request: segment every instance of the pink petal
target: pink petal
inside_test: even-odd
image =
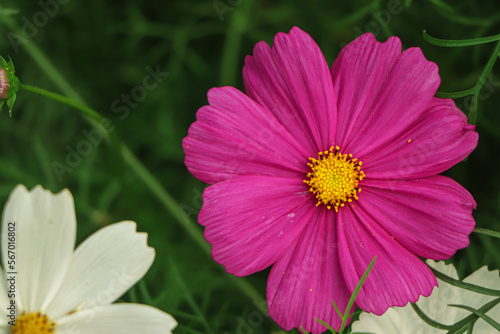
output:
[[[305,177],[307,167],[308,155],[289,132],[271,114],[241,92],[231,87],[213,88],[208,93],[208,98],[210,105],[202,107],[197,113],[197,121],[191,125],[188,136],[183,140],[183,147],[186,155],[185,163],[191,173],[199,179],[207,183],[216,183],[235,176],[251,174],[287,177]]]
[[[434,98],[424,114],[395,139],[389,142],[382,148],[371,152],[363,157],[365,174],[371,178],[384,179],[391,178],[395,179],[408,178],[417,178],[431,176],[443,172],[462,160],[473,151],[477,144],[478,134],[474,129],[474,125],[468,125],[465,115],[457,108],[452,100]]]
[[[340,208],[337,225],[340,263],[345,281],[350,292],[352,292],[374,257],[377,256],[376,261],[357,297],[356,302],[362,310],[381,315],[391,306],[403,306],[409,302],[416,302],[420,295],[427,296],[431,294],[433,287],[437,285],[437,280],[427,266],[417,257],[404,248],[373,220],[360,205],[353,204]]]
[[[310,219],[312,214],[311,206],[315,203],[313,196],[301,179],[289,179],[264,176],[241,176],[218,183],[207,188],[203,195],[203,206],[198,218],[200,224],[206,226],[204,234],[207,241],[212,244],[212,254],[215,261],[225,266],[227,271],[238,276],[244,276],[264,269],[276,262],[296,240]]]
[[[448,177],[440,176],[432,177],[414,180],[388,181],[364,179],[363,188],[359,196],[359,204],[371,217],[375,221],[409,251],[419,256],[437,260],[446,259],[450,257],[459,249],[465,248],[469,243],[468,237],[475,225],[471,210],[477,206],[470,193],[460,185]]]
[[[343,313],[348,303],[349,295],[340,269],[337,245],[336,217],[334,212],[319,207],[311,210],[315,214],[293,247],[273,266],[268,280],[267,297],[270,315],[280,326],[286,330],[302,326],[309,332],[315,334],[322,333],[327,329],[315,319],[323,320],[334,329],[340,327],[341,321],[332,304],[333,300]]]
[[[336,138],[336,144],[341,146],[342,150],[351,153],[359,159],[407,131],[408,126],[422,115],[431,101],[440,83],[437,65],[426,60],[419,48],[411,48],[399,55],[400,41],[396,38],[392,38],[383,44],[378,43],[371,34],[365,34],[347,46],[335,62],[332,68],[332,74],[334,85],[334,90],[337,95],[339,115],[337,126],[339,133]],[[344,128],[344,134],[340,131]]]
[[[290,130],[311,156],[315,156],[318,152],[329,148],[333,143],[336,125],[336,105],[333,92],[332,82],[327,64],[318,46],[310,36],[298,28],[294,27],[289,34],[280,33],[276,35],[272,49],[264,42],[260,42],[255,46],[253,56],[247,56],[243,72],[245,87],[248,95],[274,114],[283,126]]]
[[[331,71],[339,110],[338,117],[338,127],[336,131],[335,144],[345,148],[349,139],[357,135],[358,128],[362,125],[359,121],[367,118],[366,114],[373,105],[384,87],[386,79],[396,60],[401,54],[401,41],[396,37],[391,37],[384,43],[377,42],[372,34],[368,33],[361,36],[343,48],[333,64]]]

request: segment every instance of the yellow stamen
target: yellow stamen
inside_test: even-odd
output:
[[[56,328],[57,324],[51,320],[48,316],[43,314],[40,312],[33,312],[29,313],[23,312],[20,316],[16,318],[15,322],[15,326],[12,327],[12,334],[51,334],[55,333]]]
[[[352,158],[352,154],[341,154],[339,146],[332,147],[327,151],[319,152],[319,159],[309,158],[311,162],[307,164],[311,167],[312,172],[307,174],[308,180],[303,181],[310,186],[309,191],[314,193],[318,201],[317,206],[323,203],[330,209],[333,207],[337,213],[339,208],[344,206],[346,202],[352,202],[352,199],[358,200],[357,194],[362,190],[358,186],[359,182],[366,176],[361,169],[362,162]]]

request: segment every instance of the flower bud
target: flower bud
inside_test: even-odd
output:
[[[8,79],[8,75],[6,71],[2,68],[0,68],[0,99],[5,99],[9,90],[10,85]]]
[[[21,85],[20,81],[15,75],[15,71],[14,66],[10,58],[8,63],[4,58],[0,56],[0,109],[5,102],[9,109],[9,113],[11,116],[11,111],[16,98],[16,92],[20,89]]]

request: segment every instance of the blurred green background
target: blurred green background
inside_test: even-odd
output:
[[[148,275],[120,300],[149,303],[172,314],[180,323],[175,333],[283,333],[277,325],[259,310],[257,294],[264,298],[268,270],[237,280],[211,259],[206,244],[198,242],[185,230],[188,225],[199,237],[204,229],[195,223],[205,185],[190,175],[184,165],[181,142],[200,107],[206,104],[206,92],[213,86],[231,85],[243,90],[241,72],[245,55],[251,54],[254,45],[261,40],[271,43],[276,32],[288,32],[292,26],[299,26],[316,40],[330,65],[342,47],[364,32],[372,31],[381,42],[393,34],[400,37],[405,48],[417,46],[422,48],[426,57],[439,65],[443,92],[459,91],[473,87],[495,47],[495,43],[463,48],[443,48],[428,44],[422,37],[423,29],[436,38],[461,39],[493,35],[500,32],[500,5],[496,0],[482,1],[399,0],[309,1],[208,0],[204,1],[100,1],[48,0],[35,1],[2,0],[0,14],[0,54],[13,59],[20,81],[74,98],[80,98],[109,120],[109,126],[123,141],[177,203],[172,213],[122,158],[116,147],[99,141],[93,126],[72,108],[28,91],[19,91],[11,119],[5,109],[0,115],[0,202],[4,203],[15,184],[22,183],[30,188],[39,183],[55,192],[68,187],[74,195],[78,219],[78,243],[104,225],[122,220],[137,220],[139,230],[149,232],[149,243],[156,249],[157,257]],[[496,64],[479,97],[477,129],[480,134],[479,145],[469,158],[446,173],[466,187],[475,197],[478,207],[474,214],[478,226],[500,230],[500,153],[500,64]],[[470,247],[457,253],[453,259],[462,277],[484,265],[500,269],[500,247],[497,240],[473,233]],[[470,97],[455,100],[467,114]],[[163,73],[156,80],[143,81],[151,71]],[[192,225],[178,219],[183,212],[190,217]],[[94,134],[94,143],[84,146],[90,134]]]

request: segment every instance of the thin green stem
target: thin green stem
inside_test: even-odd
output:
[[[451,328],[451,326],[445,325],[441,323],[435,321],[429,317],[420,309],[416,303],[412,303],[410,304],[414,310],[418,315],[421,319],[431,326],[436,328],[446,330]]]
[[[484,83],[491,72],[494,65],[500,54],[500,40],[496,46],[493,52],[475,86],[474,85],[474,89],[473,100],[472,98],[469,114],[469,124],[476,124],[477,116],[477,108],[479,96],[480,91],[484,84]]]
[[[499,238],[500,240],[500,232],[491,230],[489,229],[487,229],[476,227],[473,230],[473,232],[486,235],[492,237]]]
[[[176,219],[186,230],[206,254],[210,254],[210,247],[204,239],[201,233],[182,208],[176,202],[170,194],[163,188],[159,182],[153,175],[137,158],[122,141],[116,132],[102,131],[127,164],[146,185],[160,201],[163,205]],[[82,112],[83,115],[92,120],[94,124],[100,124],[104,118],[96,111],[84,105],[73,100],[55,93],[36,87],[29,85],[22,85],[23,89],[52,99],[72,107]]]
[[[184,282],[185,281],[182,276],[175,262],[170,258],[168,262],[169,266],[168,270],[171,274],[178,285],[183,292],[183,294],[194,313],[199,317],[199,321],[203,324],[206,333],[214,333],[203,312],[196,302],[193,296]]]
[[[468,306],[464,305],[451,304],[448,306],[464,309],[472,313],[486,321],[489,324],[496,329],[500,331],[500,324],[485,314],[485,313]]]
[[[472,314],[470,315],[451,326],[446,334],[459,334],[464,332],[468,329],[470,324],[476,319],[478,319],[478,315]],[[479,310],[479,311],[483,313],[487,313],[488,311],[500,303],[500,298],[498,298],[493,300],[482,306]]]
[[[17,29],[15,21],[13,18],[7,16],[2,18],[1,22],[2,22],[11,30],[16,32],[16,38],[18,38],[23,48],[29,53],[33,60],[45,73],[61,90],[68,97],[78,102],[83,103],[83,99],[81,97],[64,78],[40,49],[23,36],[25,35]]]
[[[139,177],[158,199],[167,211],[171,213],[205,253],[210,256],[210,247],[203,237],[200,231],[182,208],[177,203],[169,193],[165,190],[154,176],[137,158],[131,151],[121,140],[116,132],[110,132],[102,131],[106,133],[111,144],[119,153],[122,158],[135,174]],[[99,124],[104,118],[94,110],[86,106],[61,95],[28,85],[22,85],[25,90],[50,98],[75,108],[81,112],[95,123]],[[229,274],[229,278],[251,299],[257,302],[257,306],[262,313],[266,315],[267,311],[262,305],[263,299],[255,288],[244,279]]]
[[[238,59],[240,51],[240,45],[242,37],[248,28],[248,20],[250,16],[248,12],[250,11],[252,5],[252,1],[245,1],[240,4],[231,12],[225,15],[230,18],[230,27],[227,31],[222,55],[220,79],[220,85],[224,86],[225,85],[229,86],[234,85],[236,75]]]
[[[388,26],[388,22],[384,22],[384,21],[380,16],[379,14],[381,10],[381,2],[382,1],[378,0],[374,2],[374,7],[375,11],[371,13],[375,19],[380,25],[381,26],[384,33],[387,38],[388,38],[394,35]]]
[[[5,24],[10,30],[16,32],[17,37],[21,39],[20,46],[26,50],[33,60],[40,68],[66,96],[47,91],[30,85],[23,85],[24,90],[39,94],[70,106],[82,112],[86,119],[92,123],[95,127],[102,127],[100,122],[104,118],[93,109],[87,106],[86,102],[81,97],[65,79],[56,68],[39,48],[29,40],[24,38],[20,32],[14,19],[5,15],[0,22]],[[210,256],[210,247],[203,237],[201,232],[185,212],[162,186],[150,171],[143,165],[126,145],[121,140],[116,132],[101,131],[110,145],[117,151],[132,170],[145,184],[153,193],[167,210],[171,212],[174,217],[195,241],[204,253]],[[263,314],[267,314],[267,310],[263,305],[265,303],[257,290],[245,279],[229,275],[230,280],[237,286],[251,299],[255,301],[258,308]],[[231,74],[226,77],[230,81]],[[245,23],[240,31],[244,30]],[[249,5],[242,4],[244,8]]]
[[[477,45],[494,42],[500,40],[500,34],[492,36],[477,38],[472,39],[456,40],[449,40],[436,38],[431,36],[426,33],[426,29],[423,32],[423,38],[429,43],[437,46],[446,47],[460,47]]]
[[[436,97],[446,99],[452,99],[464,97],[472,94],[475,92],[475,88],[473,87],[471,88],[466,90],[455,92],[450,93],[438,92],[435,95]]]
[[[33,92],[40,95],[47,97],[72,107],[83,112],[83,114],[98,122],[100,122],[103,118],[95,111],[79,102],[77,102],[73,99],[63,96],[59,94],[55,93],[30,85],[22,84],[22,89]]]
[[[475,125],[477,120],[477,112],[480,92],[488,76],[489,76],[496,61],[500,56],[500,34],[494,36],[475,39],[476,41],[480,40],[484,42],[485,40],[492,41],[498,41],[494,50],[481,74],[473,88],[453,93],[444,93],[438,92],[435,96],[442,98],[457,98],[466,96],[472,94],[472,99],[469,108],[469,113],[468,118],[469,124]],[[463,46],[481,44],[483,43],[470,44],[472,40],[453,41],[449,40],[442,40],[431,37],[424,31],[423,36],[429,43],[441,46]],[[465,42],[461,44],[458,42]]]
[[[491,289],[458,280],[448,276],[433,268],[429,267],[435,276],[439,279],[451,285],[464,289],[478,293],[496,297],[500,296],[500,290]]]

